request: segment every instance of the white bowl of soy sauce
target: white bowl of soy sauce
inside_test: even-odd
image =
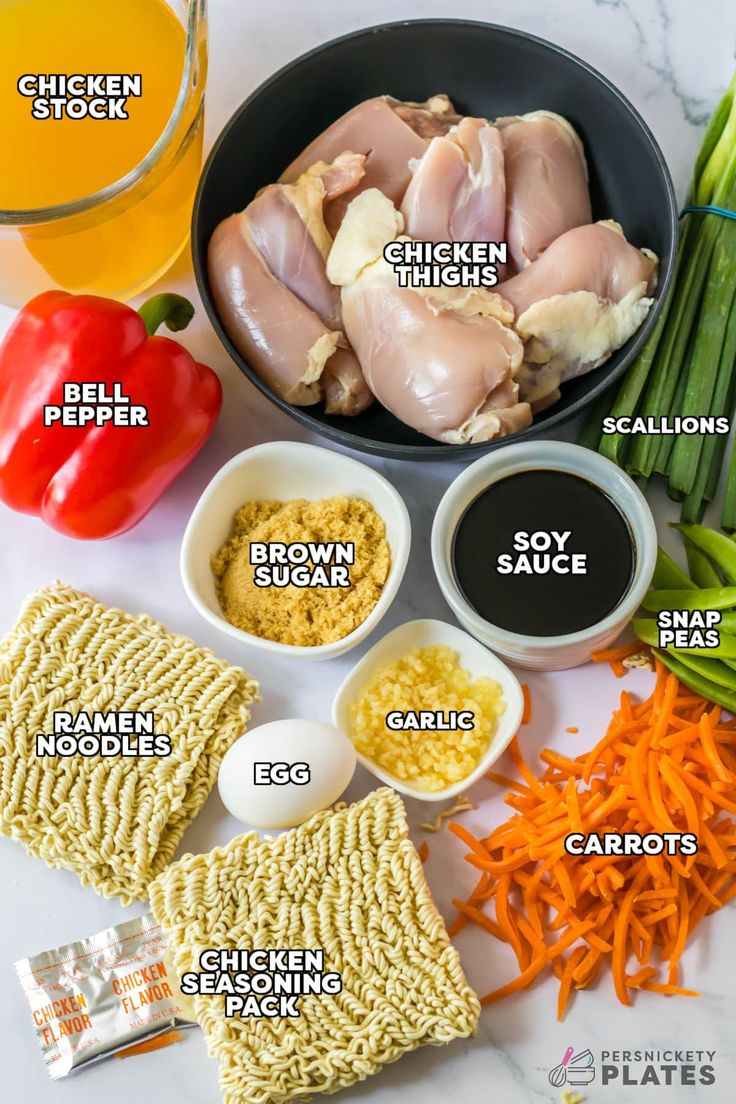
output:
[[[623,471],[598,454],[574,444],[543,441],[511,445],[472,464],[450,485],[437,510],[432,533],[432,555],[435,572],[444,597],[462,625],[480,641],[515,665],[531,669],[552,670],[573,667],[585,662],[593,651],[607,646],[622,632],[637,610],[652,580],[657,552],[656,526],[643,494]]]

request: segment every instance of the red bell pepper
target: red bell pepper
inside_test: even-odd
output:
[[[220,380],[210,368],[196,362],[187,350],[169,338],[152,336],[162,321],[173,331],[186,327],[194,310],[182,296],[158,295],[137,311],[115,300],[51,290],[32,299],[19,314],[0,347],[0,500],[15,510],[40,516],[48,525],[69,537],[98,540],[121,534],[138,523],[175,478],[193,458],[212,432],[222,406]],[[90,424],[79,426],[45,423],[45,407],[64,404],[64,384],[104,384],[109,394],[116,384],[131,403],[146,408],[148,425]]]

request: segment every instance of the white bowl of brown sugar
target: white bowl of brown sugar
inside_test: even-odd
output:
[[[180,560],[182,582],[191,603],[206,620],[235,639],[269,652],[315,660],[341,655],[365,639],[379,623],[396,595],[406,567],[411,539],[410,519],[402,498],[388,481],[369,466],[343,454],[309,444],[294,442],[272,442],[255,446],[235,456],[214,477],[198,501],[184,535]]]

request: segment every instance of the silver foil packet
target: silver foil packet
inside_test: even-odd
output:
[[[71,944],[40,953],[14,963],[19,980],[30,1007],[33,1026],[50,1078],[61,1079],[78,1069],[175,1028],[194,1026],[196,1021],[190,999],[181,992],[162,929],[150,913]]]

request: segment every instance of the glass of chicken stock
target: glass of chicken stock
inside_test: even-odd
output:
[[[43,290],[55,288],[127,299],[153,283],[170,266],[188,241],[192,205],[201,165],[207,52],[206,0],[125,0],[30,0],[24,3],[0,3],[0,112],[4,129],[4,159],[0,168],[0,300],[16,307]]]

